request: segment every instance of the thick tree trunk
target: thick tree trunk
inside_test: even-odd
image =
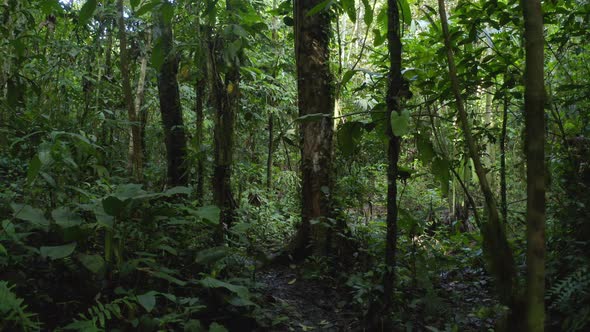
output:
[[[545,142],[545,135],[544,103],[545,99],[544,78],[544,52],[543,19],[541,4],[540,0],[525,0],[522,4],[525,26],[524,32],[526,57],[525,74],[525,148],[527,163],[527,251],[526,300],[525,304],[527,330],[538,332],[544,330],[545,313],[544,300],[545,276],[545,158],[544,150]]]
[[[487,179],[485,170],[482,164],[478,149],[478,145],[473,136],[461,95],[450,37],[444,0],[438,0],[439,10],[447,56],[451,86],[455,99],[456,106],[460,123],[465,139],[469,156],[473,161],[475,169],[485,200],[488,217],[481,229],[484,245],[484,250],[488,259],[491,272],[494,275],[501,302],[513,307],[516,278],[516,269],[513,254],[506,237],[504,226],[501,222],[496,203],[491,189]]]
[[[188,176],[185,162],[186,160],[186,136],[185,136],[177,77],[178,67],[178,59],[173,47],[173,37],[171,23],[165,20],[161,13],[156,13],[156,24],[153,37],[160,45],[165,56],[164,62],[159,70],[158,77],[158,85],[161,115],[164,130],[167,160],[167,184],[173,186],[186,185]]]
[[[132,174],[136,181],[141,181],[143,177],[143,172],[142,168],[143,164],[143,155],[141,145],[140,125],[139,124],[137,115],[137,111],[134,106],[130,80],[129,57],[129,52],[127,48],[127,38],[124,13],[123,0],[117,0],[118,23],[120,52],[120,69],[122,77],[122,82],[125,106],[128,114],[128,119],[131,124],[131,130],[132,152],[130,157]]]
[[[312,15],[308,15],[309,10],[319,4],[322,0],[302,0],[294,2],[295,31],[295,43],[299,115],[304,116],[312,114],[319,114],[323,115],[318,119],[302,121],[300,125],[301,145],[302,199],[302,222],[291,248],[295,255],[301,257],[311,254],[323,256],[328,254],[330,229],[332,179],[331,174],[334,100],[333,93],[333,78],[329,68],[330,13],[325,10]]]
[[[227,69],[224,80],[218,66],[221,60],[222,46],[230,43],[218,37],[209,41],[209,58],[212,101],[215,111],[214,142],[213,198],[215,203],[221,210],[220,227],[218,234],[218,241],[222,240],[226,229],[234,222],[237,204],[234,198],[231,186],[231,168],[233,161],[233,149],[235,116],[237,112],[239,93],[239,81],[240,77],[237,59],[233,59],[232,67]]]

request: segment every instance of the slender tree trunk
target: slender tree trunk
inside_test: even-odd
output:
[[[186,165],[186,136],[185,136],[177,77],[178,67],[178,58],[176,53],[173,48],[173,36],[171,22],[166,20],[161,13],[156,13],[156,23],[153,36],[166,56],[158,74],[158,85],[161,115],[164,130],[167,160],[167,184],[173,186],[186,185],[188,181]]]
[[[139,76],[138,78],[135,97],[134,104],[134,108],[138,114],[139,131],[140,141],[140,147],[142,155],[142,163],[145,162],[146,151],[145,130],[147,119],[147,110],[141,108],[144,100],[148,61],[148,52],[151,42],[149,34],[146,41],[145,53],[141,55]]]
[[[198,67],[198,70],[195,87],[195,93],[196,97],[195,102],[196,126],[196,137],[199,153],[204,145],[204,133],[203,129],[204,119],[204,107],[207,84],[207,55],[206,51],[207,47],[206,36],[210,32],[206,31],[203,31],[199,18],[199,12],[196,15],[197,38],[201,48],[195,53],[195,61]],[[205,170],[204,165],[204,157],[200,152],[197,160],[196,179],[196,196],[199,204],[204,204],[204,174]]]
[[[138,120],[136,108],[134,108],[132,92],[130,80],[129,57],[129,52],[127,48],[127,38],[124,13],[123,0],[117,0],[118,23],[119,33],[120,55],[120,69],[122,77],[122,82],[125,106],[128,114],[128,119],[131,124],[132,153],[130,157],[132,174],[136,181],[141,181],[143,177],[142,171],[143,159],[143,155],[141,147],[141,143],[140,126]]]
[[[490,264],[490,270],[495,279],[501,302],[513,307],[516,278],[516,269],[513,254],[506,237],[504,226],[502,225],[492,191],[486,177],[486,173],[481,161],[477,143],[473,137],[461,94],[449,31],[444,0],[438,0],[439,10],[448,63],[451,86],[455,99],[456,106],[460,123],[465,139],[469,156],[473,161],[475,169],[485,200],[488,217],[481,230],[484,244],[484,250]]]
[[[397,188],[398,166],[401,138],[393,133],[391,125],[388,125],[387,132],[389,141],[388,146],[388,170],[387,174],[388,186],[387,209],[386,255],[386,259],[387,271],[384,278],[385,304],[385,309],[390,310],[393,300],[393,293],[395,277],[397,230],[398,209],[397,202]],[[388,76],[387,106],[388,120],[393,112],[401,113],[400,94],[402,86],[401,61],[401,52],[402,46],[400,36],[400,21],[397,0],[388,0],[388,29],[387,34],[390,65]]]
[[[267,190],[271,190],[272,178],[273,153],[274,147],[273,148],[274,135],[274,122],[272,110],[271,111],[268,118],[268,152],[267,159],[266,182],[266,186]]]
[[[302,222],[293,243],[291,249],[296,256],[302,257],[312,254],[322,256],[328,255],[330,228],[328,224],[331,213],[331,197],[332,183],[331,174],[334,100],[333,77],[330,71],[329,55],[330,29],[331,17],[329,12],[325,10],[312,15],[307,15],[310,10],[321,2],[321,0],[302,0],[294,2],[295,31],[295,46],[297,77],[299,115],[322,114],[321,119],[300,122],[301,148],[302,196]]]
[[[538,332],[544,330],[545,313],[544,306],[545,271],[545,155],[544,151],[545,143],[545,134],[544,103],[545,99],[544,78],[544,52],[543,19],[541,4],[539,0],[522,1],[525,26],[524,32],[526,57],[525,74],[525,147],[527,162],[527,230],[526,321],[527,330]]]
[[[502,119],[502,126],[500,140],[500,186],[501,204],[502,218],[506,224],[508,221],[507,196],[506,171],[506,144],[507,132],[508,110],[509,105],[508,102],[508,96],[507,92],[504,96],[503,110]]]

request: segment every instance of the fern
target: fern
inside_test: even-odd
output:
[[[590,324],[590,275],[587,267],[581,267],[566,277],[556,282],[554,286],[549,289],[546,296],[551,301],[550,308],[565,314],[566,318],[564,321],[564,328],[569,331],[577,331],[582,330]]]
[[[107,322],[114,318],[123,319],[122,310],[124,306],[133,310],[136,306],[135,300],[130,297],[124,297],[115,300],[109,303],[104,304],[97,300],[96,304],[88,309],[86,313],[80,313],[78,319],[76,319],[71,323],[64,327],[67,330],[82,330],[87,332],[100,331],[105,331]]]
[[[31,331],[40,329],[40,324],[31,319],[36,315],[26,311],[27,307],[24,303],[23,305],[24,300],[17,297],[13,290],[14,286],[9,286],[7,282],[3,281],[0,281],[0,331],[9,330],[16,330]]]

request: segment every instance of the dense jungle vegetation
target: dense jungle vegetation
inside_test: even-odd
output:
[[[590,67],[590,1],[586,0],[99,0],[0,0],[0,331],[590,331]]]

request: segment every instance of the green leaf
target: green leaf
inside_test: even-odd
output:
[[[370,26],[373,20],[374,12],[373,14],[373,9],[370,4],[369,0],[362,0],[362,1],[364,8],[364,15],[363,19],[366,25],[369,26]]]
[[[217,323],[218,322],[214,322],[210,325],[209,330],[209,332],[228,332],[228,331],[224,326]]]
[[[28,167],[27,174],[27,184],[31,184],[37,177],[41,168],[42,164],[40,159],[38,155],[35,155],[31,160]]]
[[[83,223],[83,219],[77,214],[73,212],[67,207],[60,207],[54,210],[53,210],[51,214],[54,220],[57,224],[63,228],[67,228],[77,226]]]
[[[151,59],[151,63],[152,67],[159,71],[163,64],[165,60],[166,54],[165,54],[161,38],[158,38],[158,39],[154,44],[152,51]]]
[[[212,205],[208,206],[201,207],[196,211],[197,215],[204,219],[209,221],[214,224],[215,224],[219,223],[220,217],[220,210],[217,206]]]
[[[54,260],[63,258],[67,257],[72,254],[76,247],[76,243],[74,242],[68,244],[59,246],[43,246],[39,248],[41,256],[50,258]]]
[[[139,5],[140,1],[141,0],[130,0],[130,4],[133,9],[135,10],[135,8]]]
[[[399,137],[403,136],[409,131],[409,127],[410,113],[408,110],[403,110],[401,115],[397,112],[392,112],[390,117],[391,127],[393,134]]]
[[[213,263],[228,256],[231,252],[230,248],[225,246],[218,246],[211,248],[205,249],[198,252],[195,259],[196,262],[204,265]]]
[[[157,292],[153,291],[151,291],[142,295],[138,295],[137,298],[138,302],[147,312],[151,312],[155,306],[156,304],[156,296]]]
[[[8,256],[8,253],[5,247],[0,243],[0,256]]]
[[[356,22],[356,17],[357,13],[356,12],[355,0],[341,0],[341,4],[344,10],[347,14],[350,20],[354,23]]]
[[[12,202],[11,206],[14,212],[13,216],[18,219],[30,222],[36,225],[46,227],[49,225],[49,221],[45,217],[43,212],[39,209],[34,208],[28,205],[13,203]]]
[[[432,172],[440,183],[441,185],[441,190],[444,196],[447,194],[449,189],[450,173],[450,168],[451,166],[449,161],[445,158],[438,157],[433,160],[432,165]]]
[[[403,18],[403,22],[408,25],[411,25],[412,17],[410,8],[409,4],[407,0],[398,0],[398,2],[401,12]]]
[[[102,256],[93,254],[94,255],[83,254],[78,255],[78,259],[82,264],[82,265],[90,271],[95,274],[98,274],[104,271],[105,265],[104,258],[103,260]]]
[[[95,0],[87,0],[85,4],[82,7],[79,14],[79,19],[78,23],[81,25],[85,25],[93,14],[96,9],[97,5],[97,1]]]
[[[167,2],[163,2],[160,8],[162,15],[163,20],[168,24],[170,24],[174,15],[174,6],[170,3],[166,1]]]
[[[345,123],[338,128],[337,134],[338,144],[344,155],[349,156],[354,154],[358,150],[357,147],[362,135],[362,128],[365,126],[362,122],[355,121]]]
[[[346,85],[352,78],[356,72],[356,70],[348,70],[343,76],[341,83],[341,87],[347,86]]]
[[[417,147],[419,155],[419,158],[423,164],[427,164],[427,163],[431,162],[435,155],[434,147],[430,141],[422,135],[417,136]]]
[[[156,6],[160,4],[160,0],[156,0],[149,2],[144,5],[135,12],[136,16],[141,16],[153,10]]]
[[[333,0],[325,0],[313,7],[307,12],[306,16],[308,17],[316,14],[325,9],[326,9],[332,4]]]
[[[111,216],[117,216],[121,213],[125,206],[125,203],[118,198],[113,196],[109,196],[102,200],[102,205],[105,213],[106,213]]]
[[[283,19],[283,21],[285,25],[290,27],[294,26],[294,21],[292,17],[288,16],[284,16]]]
[[[244,299],[249,299],[250,295],[248,289],[243,286],[234,285],[217,279],[210,277],[206,277],[198,282],[206,288],[224,288],[234,293],[238,296]]]
[[[186,195],[190,195],[192,191],[192,189],[188,187],[181,186],[177,186],[172,188],[171,188],[164,192],[162,195],[166,197],[172,196],[180,194]]]

